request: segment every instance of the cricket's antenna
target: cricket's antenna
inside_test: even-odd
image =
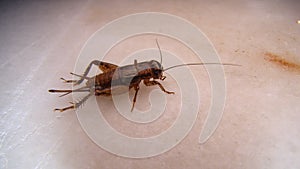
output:
[[[164,71],[168,71],[166,70],[172,69],[178,67],[187,66],[202,65],[217,65],[232,66],[242,66],[238,64],[224,63],[189,63],[187,64],[182,64],[169,67],[163,70]]]
[[[160,63],[162,66],[162,53],[157,39],[156,38],[156,42],[158,49],[159,47],[160,57]]]

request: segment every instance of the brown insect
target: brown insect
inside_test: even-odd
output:
[[[172,66],[166,69],[163,69],[162,64],[162,55],[160,47],[156,39],[156,43],[160,53],[161,62],[155,60],[147,61],[139,63],[135,59],[133,64],[119,67],[117,65],[97,60],[92,61],[88,66],[85,71],[83,75],[79,75],[72,73],[71,74],[80,78],[79,80],[66,80],[63,78],[61,78],[64,82],[69,83],[73,83],[77,85],[81,84],[84,80],[88,80],[87,81],[85,86],[77,89],[71,90],[62,90],[50,89],[49,92],[54,93],[65,93],[59,97],[64,96],[73,92],[88,92],[90,93],[78,102],[74,103],[70,102],[72,104],[71,106],[59,109],[55,109],[53,110],[62,112],[69,109],[75,109],[81,106],[89,97],[93,95],[100,96],[110,96],[115,88],[127,86],[129,90],[133,88],[135,90],[135,94],[133,100],[131,111],[135,108],[134,107],[139,89],[139,85],[142,81],[147,86],[151,86],[158,85],[162,91],[168,94],[176,94],[173,92],[167,91],[156,79],[164,81],[163,80],[167,77],[162,74],[167,70],[177,67],[191,65],[217,64],[226,65],[239,66],[235,64],[207,63],[194,63],[184,64]],[[88,74],[92,65],[97,65],[102,72],[104,72],[92,77],[87,77],[87,73]]]

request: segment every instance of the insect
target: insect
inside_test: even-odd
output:
[[[72,83],[75,85],[79,85],[85,80],[87,81],[85,86],[72,90],[62,90],[50,89],[49,92],[54,93],[65,93],[59,97],[61,97],[69,94],[73,92],[89,92],[86,96],[79,101],[74,103],[70,102],[72,105],[64,108],[57,108],[53,110],[62,112],[71,109],[76,109],[80,107],[89,97],[93,95],[100,96],[110,96],[115,88],[127,86],[129,90],[133,88],[135,91],[131,111],[133,110],[136,102],[139,89],[139,86],[142,81],[147,86],[158,86],[164,92],[168,94],[176,94],[172,92],[165,89],[161,83],[156,80],[160,80],[163,81],[167,77],[162,74],[166,71],[177,67],[195,65],[219,64],[223,65],[240,66],[236,64],[224,63],[194,63],[182,64],[169,67],[170,68],[163,69],[162,62],[162,53],[158,42],[156,39],[156,44],[159,50],[160,56],[160,62],[154,60],[142,62],[138,63],[137,60],[134,60],[134,64],[122,66],[120,67],[114,64],[101,61],[97,60],[92,61],[88,66],[82,75],[71,73],[73,75],[79,77],[79,80],[68,80],[61,78],[64,82],[68,83]],[[102,73],[92,77],[87,77],[92,65],[98,66]]]

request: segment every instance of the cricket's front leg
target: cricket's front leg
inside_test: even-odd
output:
[[[144,79],[144,84],[147,86],[151,86],[158,85],[162,91],[168,94],[175,94],[175,92],[171,92],[166,90],[160,83],[154,80],[150,81],[150,79]]]
[[[134,108],[137,96],[139,89],[139,84],[138,84],[134,86],[135,92],[134,99],[133,97],[133,102],[132,106],[131,111],[132,112]]]

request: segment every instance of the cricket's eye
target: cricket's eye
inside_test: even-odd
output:
[[[161,73],[161,71],[159,70],[154,70],[154,74],[157,76],[159,76]]]

